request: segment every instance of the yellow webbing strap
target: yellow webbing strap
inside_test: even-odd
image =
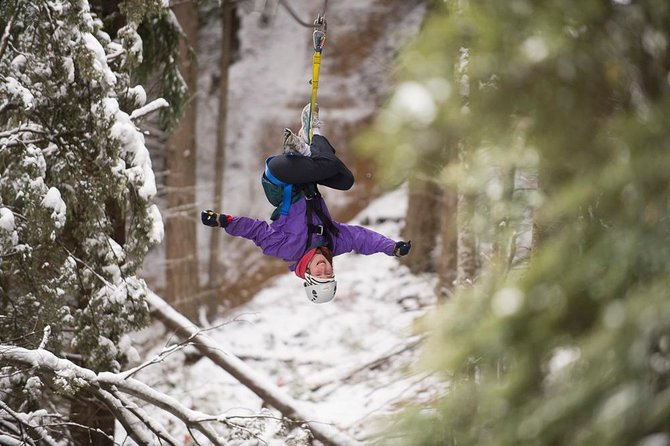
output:
[[[319,76],[322,52],[326,39],[325,31],[327,26],[325,17],[321,16],[318,16],[314,23],[313,41],[314,45],[313,64],[311,86],[312,84],[311,95],[311,99],[308,125],[309,129],[308,133],[310,144],[313,136],[312,119],[312,114],[317,101],[317,94],[319,82]]]
[[[309,136],[310,144],[312,141],[313,134],[312,121],[312,113],[315,108],[315,106],[317,99],[317,94],[319,79],[319,74],[321,59],[321,52],[315,52],[313,56],[312,88],[311,97],[311,102],[309,120]]]

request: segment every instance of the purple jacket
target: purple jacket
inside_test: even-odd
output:
[[[280,258],[288,262],[293,262],[288,268],[294,272],[297,263],[308,250],[306,246],[308,235],[306,217],[306,203],[304,198],[291,205],[288,215],[282,215],[269,225],[266,221],[245,217],[234,217],[225,229],[230,235],[242,237],[251,240],[262,249],[264,254]],[[380,252],[392,256],[395,245],[395,241],[373,231],[360,226],[348,225],[333,221],[334,225],[339,229],[339,235],[331,236],[333,243],[332,250],[334,256],[354,251],[360,254],[368,255]],[[327,240],[324,235],[312,234],[312,245],[325,245]],[[313,198],[320,200],[323,211],[332,220],[323,198]],[[312,215],[312,224],[320,224],[317,215]]]

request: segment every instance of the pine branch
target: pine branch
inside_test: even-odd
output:
[[[133,111],[130,116],[131,120],[135,121],[148,115],[162,108],[170,107],[168,103],[164,98],[159,98]]]

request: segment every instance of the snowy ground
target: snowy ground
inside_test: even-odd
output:
[[[414,276],[394,258],[381,254],[370,256],[347,254],[334,259],[339,293],[333,302],[320,305],[308,302],[301,288],[301,281],[289,272],[281,276],[246,305],[210,325],[218,327],[207,334],[220,343],[222,348],[234,354],[302,404],[313,420],[331,423],[363,442],[374,437],[375,422],[398,410],[404,401],[432,399],[444,389],[434,379],[413,368],[420,351],[419,339],[413,331],[413,322],[434,306],[433,276]],[[196,353],[186,350],[169,357],[167,361],[144,370],[136,377],[169,394],[188,406],[208,414],[259,414],[264,405],[261,400],[205,357],[187,365]],[[352,222],[364,222],[371,228],[396,238],[406,209],[406,190],[400,189],[376,201]],[[175,342],[158,324],[139,334],[138,338],[154,344],[155,354],[168,342]],[[162,418],[177,438],[186,436],[185,427],[167,418]],[[269,431],[264,439],[274,445],[285,444]]]

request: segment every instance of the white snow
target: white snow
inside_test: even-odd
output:
[[[108,116],[114,119],[114,123],[110,131],[110,136],[118,140],[122,147],[122,151],[127,155],[130,160],[130,165],[124,172],[128,179],[137,189],[138,195],[146,201],[150,201],[156,194],[156,190],[155,175],[153,170],[149,152],[145,145],[144,135],[136,128],[128,114],[120,110],[119,105],[117,100],[112,98],[105,98],[102,103],[93,107],[95,112],[99,107]]]
[[[146,92],[143,86],[138,85],[128,89],[127,94],[128,98],[133,98],[135,104],[141,107],[146,104],[147,96]],[[162,98],[160,98],[153,102],[164,103],[167,105],[167,101]],[[131,113],[131,118],[132,120],[132,115],[136,112]]]
[[[0,209],[0,228],[9,233],[13,232],[15,227],[15,223],[14,214],[8,208],[2,207]]]
[[[74,82],[75,80],[75,68],[73,59],[70,57],[65,57],[61,60],[63,60],[63,65],[67,72],[67,82],[70,84]]]
[[[61,228],[65,225],[66,219],[66,203],[62,200],[60,192],[57,188],[51,187],[46,194],[41,203],[46,208],[52,210],[51,217],[54,222],[56,228]]]
[[[129,362],[134,363],[139,362],[141,359],[138,352],[132,345],[132,341],[130,336],[124,334],[119,341],[118,346],[119,351],[123,354],[128,358]]]
[[[524,41],[522,45],[522,52],[526,57],[530,61],[534,63],[538,63],[545,59],[549,55],[549,50],[546,41],[540,36],[531,36]]]
[[[156,244],[160,243],[163,239],[164,235],[164,226],[161,214],[159,209],[157,205],[153,204],[148,208],[148,214],[151,219],[152,223],[150,231],[148,235],[151,243]]]
[[[100,42],[96,37],[89,33],[83,33],[82,36],[85,46],[90,50],[94,57],[93,68],[100,74],[102,79],[109,85],[114,85],[116,82],[116,77],[108,65],[105,51]]]
[[[581,356],[581,351],[579,348],[568,346],[565,346],[554,349],[554,350],[548,364],[550,375],[555,375],[578,360]]]
[[[133,120],[137,119],[137,118],[154,112],[162,108],[170,106],[167,101],[161,98],[160,99],[155,100],[148,104],[136,109],[131,113],[130,118]],[[139,102],[142,100],[142,96],[135,96]],[[143,99],[146,100],[146,97]]]
[[[17,98],[22,105],[24,109],[28,109],[32,107],[32,105],[34,98],[31,92],[20,84],[19,81],[12,77],[6,76],[0,84],[0,89],[5,92],[11,98]]]

